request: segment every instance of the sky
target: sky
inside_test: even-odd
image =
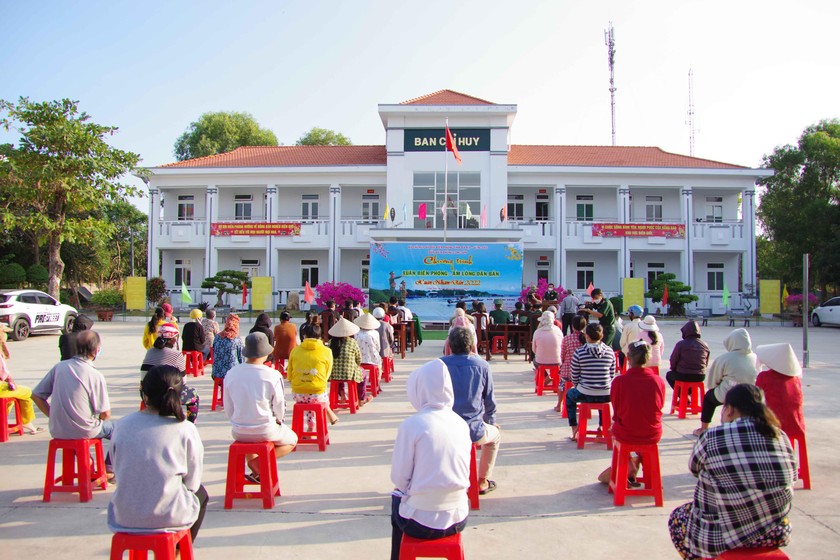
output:
[[[0,0],[0,99],[15,100],[24,95],[34,101],[72,98],[98,123],[120,128],[109,141],[116,147],[141,154],[143,166],[151,167],[174,161],[174,141],[205,111],[247,111],[288,146],[315,125],[342,132],[356,144],[384,144],[384,131],[376,109],[379,103],[397,103],[442,89],[450,89],[498,103],[518,105],[511,138],[514,144],[605,145],[611,144],[609,76],[604,31],[612,21],[616,45],[615,68],[617,145],[656,146],[671,152],[689,155],[688,72],[693,70],[695,156],[754,167],[778,145],[795,144],[803,129],[819,120],[839,117],[840,65],[835,39],[840,10],[837,0],[703,0],[607,0],[596,2],[573,0],[326,1],[317,0],[136,2],[47,0],[36,2]],[[0,142],[15,142],[18,135],[0,130]],[[141,188],[142,182],[129,176],[126,181]]]

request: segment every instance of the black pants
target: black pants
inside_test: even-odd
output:
[[[574,313],[563,313],[561,317],[562,331],[564,336],[567,336],[572,329],[572,322],[576,314]]]
[[[716,408],[724,404],[716,399],[713,388],[705,393],[701,416],[701,422],[708,424],[712,421]]]
[[[401,502],[401,498],[397,496],[392,496],[392,513],[391,517],[392,533],[391,560],[399,560],[401,540],[404,534],[420,539],[438,539],[451,536],[462,531],[465,527],[467,523],[466,519],[447,528],[442,530],[429,528],[413,520],[402,518],[399,513],[399,507]]]
[[[200,503],[200,508],[198,517],[190,529],[191,537],[193,541],[195,541],[205,515],[207,505],[209,501],[209,497],[204,487],[200,485],[195,494],[198,498]]]
[[[673,390],[676,381],[697,382],[705,382],[705,374],[686,374],[673,371],[668,371],[666,374],[666,380]]]

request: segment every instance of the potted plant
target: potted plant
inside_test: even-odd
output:
[[[96,308],[96,312],[98,320],[107,322],[112,321],[114,311],[118,310],[122,307],[123,301],[123,295],[120,290],[112,288],[99,290],[91,296],[91,302]]]

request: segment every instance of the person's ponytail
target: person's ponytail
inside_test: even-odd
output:
[[[780,423],[773,411],[765,404],[763,391],[754,385],[748,384],[740,384],[735,386],[728,391],[724,400],[724,405],[735,408],[741,416],[753,420],[757,431],[768,438],[775,438],[779,436]]]
[[[180,393],[183,386],[182,376],[178,369],[169,365],[160,365],[152,368],[146,373],[141,383],[141,388],[147,407],[153,411],[157,411],[160,416],[170,416],[175,418],[180,422],[185,420],[185,416],[181,402]]]

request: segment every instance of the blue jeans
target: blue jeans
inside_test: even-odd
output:
[[[566,405],[568,413],[568,419],[570,427],[574,428],[578,425],[577,418],[577,409],[576,405],[578,402],[591,403],[601,403],[610,402],[610,395],[597,396],[593,396],[585,394],[579,392],[577,388],[571,388],[566,394]]]
[[[453,525],[446,529],[433,529],[425,526],[413,520],[401,517],[399,513],[399,508],[401,501],[401,497],[397,496],[392,496],[392,516],[391,514],[392,535],[391,560],[399,560],[400,548],[402,537],[404,533],[414,538],[431,540],[438,539],[450,536],[460,532],[464,529],[467,523],[467,519]]]

